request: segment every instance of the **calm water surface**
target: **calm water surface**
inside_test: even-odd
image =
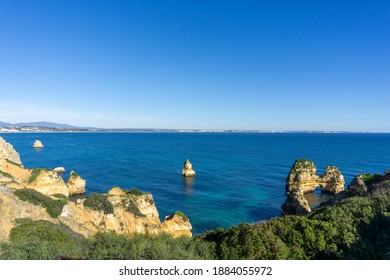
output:
[[[134,187],[153,194],[161,219],[178,209],[188,215],[193,226],[194,235],[218,227],[226,228],[244,222],[254,222],[280,215],[280,207],[285,199],[285,179],[294,161],[303,157],[313,160],[317,167],[319,173],[324,173],[326,164],[338,166],[349,184],[354,175],[365,172],[381,173],[390,168],[390,134],[245,134],[179,133],[26,133],[24,134],[1,134],[20,154],[24,166],[28,168],[41,167],[55,168],[62,165],[67,171],[74,170],[87,180],[87,192],[107,192],[114,184],[127,189]],[[182,178],[181,173],[182,164],[187,158],[191,160],[197,175],[193,178]],[[31,149],[33,141],[40,139],[46,148],[40,150]],[[313,205],[326,197],[317,193],[309,197]]]

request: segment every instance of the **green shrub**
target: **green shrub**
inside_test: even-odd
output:
[[[15,222],[19,224],[10,231],[10,242],[0,243],[0,259],[23,260],[45,260],[56,259],[63,256],[70,258],[85,258],[85,254],[88,250],[87,241],[83,236],[72,231],[68,228],[64,226],[51,223],[47,221],[33,221],[30,219],[19,219]]]
[[[61,200],[68,202],[69,200],[70,199],[66,196],[62,194],[54,194],[53,196]]]
[[[50,169],[46,168],[37,168],[33,169],[31,174],[28,180],[29,185],[30,184],[34,182],[43,170],[44,171],[50,171]]]
[[[137,216],[144,217],[146,217],[146,215],[142,213],[141,213],[139,209],[134,201],[130,200],[131,201],[128,201],[126,209],[127,211],[132,213]]]
[[[168,220],[173,218],[174,214],[175,215],[182,217],[184,222],[188,222],[189,220],[187,216],[187,215],[180,211],[178,211],[174,212],[170,217],[169,215]]]
[[[150,194],[148,192],[144,192],[139,190],[135,188],[130,189],[132,190],[126,192],[126,194],[137,196],[141,196],[146,194]]]
[[[44,207],[49,215],[53,218],[57,218],[61,213],[63,208],[63,206],[67,204],[67,202],[63,200],[56,200],[49,197],[39,192],[32,189],[25,188],[23,189],[15,190],[14,193],[19,199]]]
[[[97,193],[92,193],[85,199],[84,204],[84,206],[89,208],[93,210],[104,211],[105,214],[111,214],[114,212],[114,208],[110,201],[108,200],[107,195],[105,195]]]
[[[137,234],[132,237],[128,237],[111,232],[106,233],[99,233],[95,235],[90,244],[88,259],[101,259],[105,260],[109,259],[118,260],[174,260],[178,259],[182,260],[187,259],[191,260],[202,259],[210,259],[212,258],[209,244],[203,242],[195,241],[188,237],[183,237],[175,238],[166,234],[157,235]]]

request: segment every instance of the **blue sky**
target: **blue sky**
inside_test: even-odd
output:
[[[83,126],[153,128],[204,128],[235,129],[390,131],[390,1],[283,1],[171,0],[88,1],[34,1],[0,0],[0,121],[19,122],[44,120]]]

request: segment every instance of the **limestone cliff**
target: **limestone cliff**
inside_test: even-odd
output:
[[[25,187],[33,189],[47,195],[62,194],[66,196],[70,196],[70,191],[61,177],[56,172],[46,169],[37,168],[31,170],[31,175],[28,180],[24,185]]]
[[[305,159],[300,159],[295,161],[286,179],[286,189],[287,197],[285,202],[282,206],[282,215],[303,215],[311,211],[308,202],[304,196],[305,193],[312,192],[318,187],[320,187],[322,191],[327,193],[336,194],[344,190],[344,185],[345,183],[344,178],[339,169],[335,166],[327,166],[325,174],[318,175],[316,166],[312,161]]]
[[[24,202],[20,196],[14,194],[15,190],[5,186],[0,186],[0,210],[2,214],[0,217],[0,241],[7,240],[11,229],[16,225],[16,219],[21,218],[30,218],[33,220],[46,220],[57,224],[61,224],[65,225],[75,232],[81,234],[86,237],[90,237],[99,232],[114,231],[119,234],[130,235],[137,233],[147,233],[151,234],[168,233],[175,237],[183,235],[192,236],[191,231],[192,228],[188,218],[175,214],[168,218],[161,224],[158,213],[152,195],[148,193],[144,193],[137,190],[125,191],[116,187],[117,195],[112,191],[108,194],[97,194],[91,198],[92,195],[75,203],[69,200],[65,200],[57,195],[51,196],[42,195],[39,199],[34,194],[34,190],[29,190]],[[45,210],[47,201],[57,201],[61,199],[63,207],[58,216],[54,218],[49,213],[49,207]]]
[[[319,184],[321,188],[322,191],[325,192],[335,194],[340,192],[344,190],[344,186],[345,182],[344,177],[336,166],[327,166],[326,168],[326,172],[323,174],[319,176]]]
[[[282,206],[282,216],[287,215],[304,215],[311,212],[308,202],[305,198],[303,194],[303,192],[298,189],[293,189],[289,194],[285,202]]]
[[[286,194],[290,193],[292,189],[298,189],[304,193],[312,192],[319,186],[322,191],[335,194],[343,190],[345,182],[343,176],[338,168],[334,166],[327,166],[325,173],[321,175],[317,175],[317,169],[313,162],[309,160],[305,159],[300,159],[295,161],[286,179]]]
[[[17,196],[14,195],[14,190],[8,187],[0,185],[0,241],[7,240],[11,229],[16,226],[16,219],[23,218],[30,218],[34,220],[45,220],[49,221],[53,223],[60,223],[57,219],[52,218],[44,208],[38,205],[24,201],[20,200]]]
[[[8,143],[1,137],[0,138],[0,160],[3,159],[7,159],[7,160],[15,163],[18,165],[22,165],[19,154],[17,152],[13,147],[12,145]],[[1,163],[0,166],[1,168]]]
[[[390,180],[390,172],[386,171],[385,175],[377,174],[362,174],[355,176],[350,185],[348,186],[347,191],[347,195],[358,195],[360,196],[369,194],[376,191],[377,187],[381,182],[385,181]]]
[[[304,159],[300,159],[295,161],[287,177],[286,182],[286,190],[287,194],[290,193],[292,189],[298,189],[304,193],[314,191],[317,186],[319,186],[319,177],[316,173],[317,169],[313,162],[309,160]]]
[[[23,167],[16,151],[8,143],[0,141],[2,146],[0,164],[0,241],[8,239],[9,232],[17,223],[16,219],[23,218],[29,218],[33,220],[46,220],[54,223],[66,225],[72,230],[85,236],[89,237],[98,232],[114,231],[120,234],[131,235],[137,233],[148,233],[153,234],[168,233],[174,236],[179,236],[183,235],[192,236],[191,231],[192,227],[188,218],[176,214],[169,217],[161,224],[158,212],[151,194],[137,190],[125,191],[116,186],[106,194],[99,194],[93,193],[86,198],[73,202],[68,199],[69,195],[85,193],[86,181],[72,171],[67,185],[55,171],[43,168],[27,169]]]

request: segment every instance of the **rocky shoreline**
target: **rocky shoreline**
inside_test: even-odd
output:
[[[361,174],[356,176],[347,188],[341,171],[336,166],[327,166],[324,174],[318,174],[315,164],[307,159],[299,159],[295,161],[286,179],[286,200],[282,207],[282,216],[253,224],[243,223],[227,229],[220,228],[205,232],[193,238],[191,232],[192,226],[187,216],[178,210],[161,222],[152,194],[134,189],[128,191],[115,186],[106,194],[94,193],[80,199],[71,198],[75,194],[86,193],[87,182],[72,170],[67,183],[53,170],[39,168],[33,169],[24,168],[18,153],[0,137],[0,259],[52,259],[61,256],[86,259],[390,259],[390,170],[382,174]],[[305,195],[319,187],[324,192],[332,194],[330,200],[310,209]],[[183,171],[193,170],[190,161],[185,161]]]
[[[73,231],[86,237],[90,237],[99,232],[113,231],[117,233],[130,236],[137,233],[145,233],[154,234],[167,233],[175,237],[180,236],[192,236],[191,231],[192,227],[188,218],[175,212],[161,221],[152,195],[135,189],[127,191],[114,186],[107,194],[92,194],[85,198],[74,201],[68,199],[74,195],[86,193],[87,182],[75,172],[71,171],[67,183],[55,171],[43,168],[28,169],[24,168],[19,155],[12,146],[0,137],[0,214],[0,241],[8,240],[10,232],[17,224],[18,219],[44,220],[52,223],[65,225]],[[51,208],[60,207],[58,213],[53,215]]]

